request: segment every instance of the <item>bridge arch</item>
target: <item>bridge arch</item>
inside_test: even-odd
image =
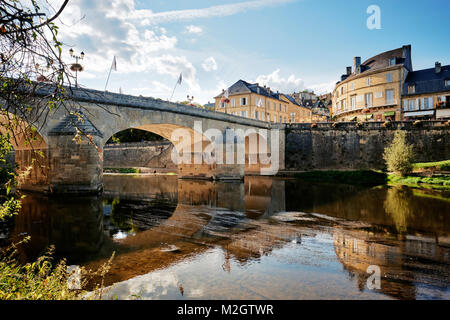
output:
[[[119,132],[130,129],[136,129],[153,133],[162,137],[172,143],[173,147],[172,153],[170,156],[172,160],[177,167],[178,174],[184,178],[194,178],[215,179],[216,162],[205,161],[205,155],[203,151],[207,149],[213,142],[200,132],[188,127],[180,125],[168,123],[150,123],[132,127],[127,127],[123,130],[117,129],[118,131],[107,137],[106,141]],[[103,151],[106,142],[102,146]]]
[[[32,191],[45,191],[48,184],[49,160],[49,154],[48,139],[40,131],[23,119],[15,117],[13,121],[8,115],[4,114],[0,116],[0,135],[7,137],[9,142],[12,146],[14,158],[14,165],[16,170],[18,186],[20,189]],[[10,126],[11,122],[14,126]],[[10,128],[9,130],[5,128]]]

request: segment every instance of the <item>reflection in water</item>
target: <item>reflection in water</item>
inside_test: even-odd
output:
[[[385,212],[390,215],[393,221],[396,228],[397,232],[402,233],[407,231],[408,222],[414,214],[409,201],[412,197],[411,196],[412,191],[410,189],[400,188],[394,188],[396,187],[388,189],[387,192],[386,199],[384,203]]]
[[[29,260],[43,252],[50,243],[55,245],[59,256],[68,257],[70,263],[79,263],[93,269],[102,264],[116,251],[116,256],[106,282],[111,286],[110,297],[126,298],[134,294],[149,299],[194,299],[199,298],[246,299],[322,299],[449,298],[450,268],[450,216],[449,199],[402,189],[384,187],[369,189],[343,185],[317,184],[263,177],[247,177],[243,183],[228,183],[204,181],[183,181],[171,176],[105,176],[105,191],[102,197],[63,199],[28,195],[24,202],[22,213],[15,219],[13,227],[0,227],[14,242],[29,234],[33,239],[20,250],[23,261]],[[367,267],[378,264],[382,271],[382,285],[380,290],[372,291],[366,287]]]

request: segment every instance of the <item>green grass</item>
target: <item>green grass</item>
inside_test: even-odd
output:
[[[104,168],[104,172],[113,173],[129,174],[131,173],[136,174],[140,173],[140,169],[138,168]]]
[[[431,169],[443,171],[450,171],[450,160],[444,160],[446,161],[435,162],[421,163],[417,163],[413,164],[413,168],[416,170],[423,169]]]
[[[406,176],[404,177],[393,174],[388,176],[388,180],[389,184],[393,184],[397,185],[399,184],[404,185],[424,188],[439,189],[450,190],[450,176],[448,175],[435,176],[431,177],[411,176]]]
[[[387,182],[387,176],[385,173],[369,170],[360,170],[358,171],[314,171],[301,173],[297,173],[295,177],[303,180],[321,182],[328,182],[348,184],[365,185],[370,185],[370,186],[386,184]]]

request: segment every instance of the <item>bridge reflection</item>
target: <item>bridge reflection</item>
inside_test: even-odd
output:
[[[32,240],[19,251],[24,262],[38,256],[50,243],[55,245],[59,256],[68,257],[69,263],[82,264],[92,269],[102,264],[116,251],[116,257],[106,280],[106,286],[184,262],[188,262],[214,248],[223,251],[221,266],[225,272],[231,272],[232,261],[242,266],[255,262],[292,243],[306,248],[308,240],[323,234],[331,235],[335,257],[361,292],[366,290],[367,266],[379,265],[383,273],[381,293],[396,298],[412,299],[417,297],[418,286],[429,284],[445,290],[450,280],[449,270],[450,258],[450,226],[448,201],[435,199],[426,194],[419,194],[408,189],[384,188],[367,189],[348,186],[303,183],[295,180],[284,180],[265,177],[247,177],[243,183],[179,180],[174,176],[104,176],[106,191],[102,197],[76,198],[47,198],[40,195],[29,195],[24,199],[22,213],[16,217],[11,239],[17,241],[29,234]]]

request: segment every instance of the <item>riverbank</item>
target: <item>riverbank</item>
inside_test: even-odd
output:
[[[314,182],[323,182],[338,183],[369,186],[384,185],[403,185],[415,188],[443,190],[450,190],[450,174],[444,174],[434,173],[428,176],[421,173],[412,173],[407,176],[400,176],[396,174],[370,170],[358,170],[356,171],[322,171],[300,172],[288,175],[302,180]]]

